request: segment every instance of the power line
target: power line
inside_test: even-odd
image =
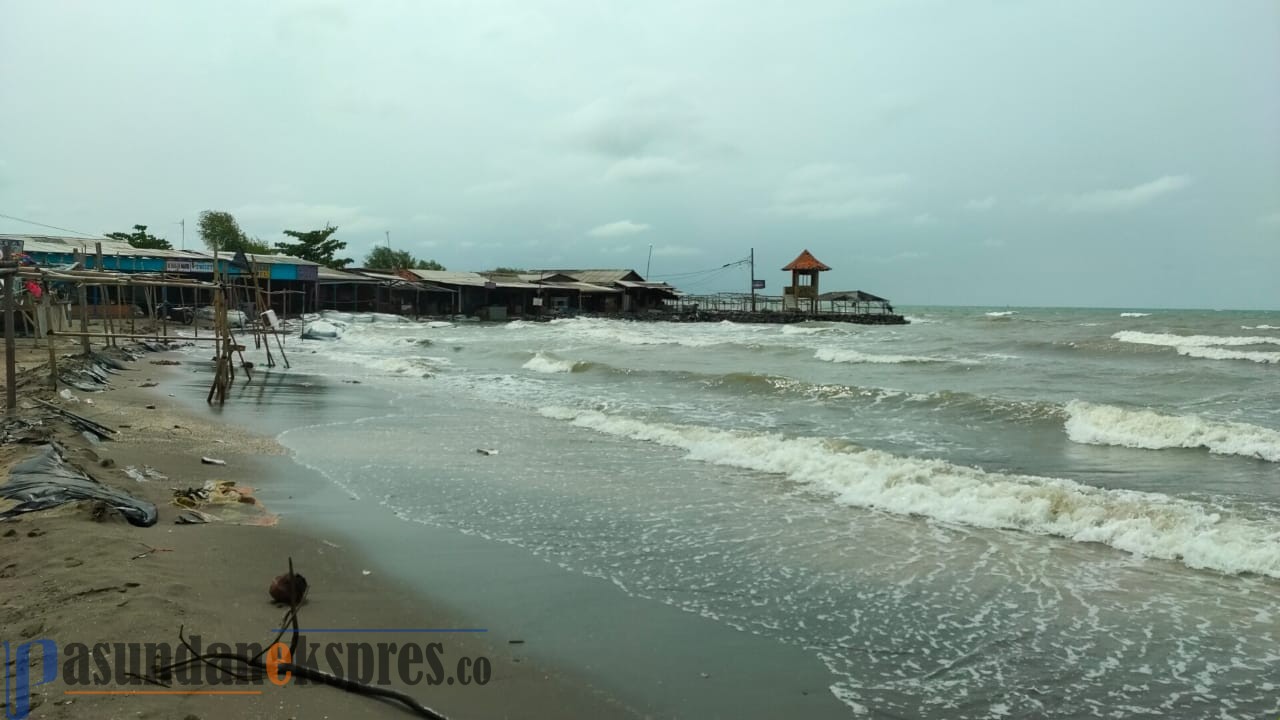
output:
[[[733,267],[744,265],[750,263],[750,258],[745,258],[741,260],[727,263],[719,267],[704,270],[684,272],[680,273],[662,274],[654,275],[655,278],[679,278],[718,272]]]
[[[105,238],[105,235],[85,232],[41,223],[18,217],[0,213],[0,218],[4,218],[41,227],[57,230],[64,232],[68,232],[93,238]]]

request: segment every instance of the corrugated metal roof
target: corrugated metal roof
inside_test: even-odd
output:
[[[636,271],[629,269],[547,269],[542,272],[549,274],[556,273],[566,275],[583,282],[602,284],[611,284],[624,279],[639,281],[644,280]]]
[[[320,267],[317,271],[318,282],[325,284],[358,283],[377,284],[379,280],[359,274],[324,267]]]
[[[572,290],[587,294],[601,294],[608,293],[612,294],[624,292],[619,288],[614,288],[582,282],[543,282],[538,285],[542,287]]]
[[[171,258],[184,259],[203,258],[197,251],[191,251],[135,248],[126,243],[109,239],[99,240],[84,238],[14,234],[0,234],[0,238],[23,240],[24,252],[69,254],[79,250],[88,255],[95,255],[95,244],[101,241],[103,256]]]
[[[295,257],[277,254],[260,254],[246,253],[246,258],[253,263],[259,265],[281,264],[290,265],[324,267],[318,263]],[[213,259],[213,253],[206,251],[186,251],[190,253],[194,253],[203,259]],[[219,252],[218,256],[219,260],[232,261],[235,255],[234,253]]]

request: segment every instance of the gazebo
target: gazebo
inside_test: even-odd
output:
[[[832,269],[818,260],[806,249],[782,270],[792,272],[792,281],[789,287],[784,288],[783,305],[784,310],[804,311],[815,315],[818,311],[819,281],[819,273]]]

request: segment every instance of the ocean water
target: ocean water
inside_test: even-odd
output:
[[[575,573],[607,580],[628,597],[666,604],[810,654],[827,667],[830,691],[854,717],[971,718],[1179,717],[1254,718],[1280,714],[1280,313],[1047,309],[915,308],[908,326],[675,324],[578,319],[541,323],[412,323],[393,316],[325,314],[341,337],[288,346],[295,370],[377,387],[396,398],[385,408],[284,433],[280,441],[336,483],[407,522],[454,529],[518,546]]]

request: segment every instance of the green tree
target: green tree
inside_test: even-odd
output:
[[[404,250],[393,250],[388,247],[379,245],[373,248],[366,256],[364,266],[370,269],[402,269],[445,270],[444,266],[433,260],[423,260],[415,259],[412,254]]]
[[[380,245],[373,248],[367,255],[364,262],[365,267],[372,269],[391,269],[395,270],[413,268],[416,262],[412,255],[408,251],[400,250],[393,250],[388,247]]]
[[[105,234],[105,237],[126,242],[135,248],[146,249],[172,249],[171,244],[166,240],[147,233],[147,225],[138,224],[133,226],[135,232],[131,233],[115,232]]]
[[[209,249],[230,254],[239,251],[255,254],[272,254],[272,249],[258,238],[249,238],[241,229],[233,215],[224,211],[206,210],[200,214],[198,226],[201,238]]]
[[[297,241],[276,243],[275,248],[283,254],[311,261],[331,268],[338,269],[345,267],[353,261],[349,258],[336,258],[337,252],[346,248],[348,243],[332,237],[338,228],[328,224],[321,230],[304,231],[285,230],[284,234],[293,238]]]
[[[488,272],[495,274],[504,274],[513,275],[528,272],[524,269],[509,267],[499,267]]]

